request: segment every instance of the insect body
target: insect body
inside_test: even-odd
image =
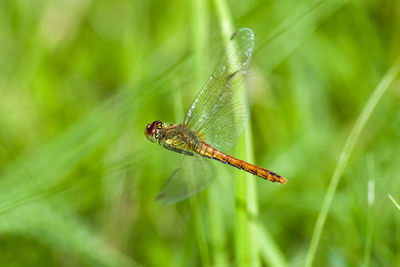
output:
[[[247,109],[242,80],[247,71],[254,45],[254,34],[250,29],[244,28],[233,35],[228,45],[225,56],[197,96],[187,111],[183,123],[167,125],[158,120],[148,125],[145,130],[146,137],[153,143],[158,143],[167,149],[184,155],[185,159],[181,165],[173,174],[158,197],[165,202],[172,203],[182,200],[202,190],[210,184],[212,180],[210,169],[203,159],[210,158],[235,167],[270,181],[284,184],[286,179],[269,170],[233,157],[223,152],[233,147],[244,128],[247,117]]]

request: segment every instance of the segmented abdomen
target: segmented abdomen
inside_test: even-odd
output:
[[[271,171],[238,159],[223,153],[203,142],[196,151],[200,154],[205,157],[217,160],[224,163],[246,171],[250,173],[273,182],[278,182],[283,184],[286,183],[286,179],[275,173]]]

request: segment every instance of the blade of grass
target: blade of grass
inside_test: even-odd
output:
[[[400,206],[393,197],[389,194],[388,196],[391,201],[392,201],[396,208],[397,207],[400,211]]]
[[[400,57],[399,57],[380,82],[369,99],[364,108],[358,117],[347,139],[339,158],[329,185],[320,211],[314,229],[310,245],[305,262],[305,266],[312,266],[313,261],[316,253],[323,228],[333,199],[339,182],[358,138],[366,123],[382,97],[398,74],[400,70]]]
[[[194,51],[194,80],[195,88],[201,88],[203,85],[205,77],[207,76],[205,70],[206,63],[205,61],[207,57],[206,52],[207,42],[209,34],[208,29],[209,13],[207,2],[203,0],[192,0],[192,7],[193,20],[192,27],[192,36]],[[225,236],[226,232],[220,205],[221,201],[217,192],[215,191],[219,189],[214,186],[207,191],[207,198],[208,226],[210,230],[210,246],[212,249],[212,257],[213,265],[220,266],[229,266],[228,259],[228,254],[226,250],[227,246]],[[203,252],[203,264],[208,256],[208,250]],[[203,245],[206,250],[208,247]]]
[[[196,232],[200,255],[202,266],[210,266],[209,250],[208,249],[206,233],[205,228],[204,218],[202,208],[202,203],[201,199],[197,196],[196,196],[192,198],[191,197],[190,202],[191,206],[194,217],[195,229]]]
[[[249,262],[248,256],[249,258],[248,251],[249,237],[247,234],[247,222],[246,181],[244,176],[238,176],[235,181],[235,233],[234,237],[235,243],[235,257],[237,266],[247,266]],[[228,47],[229,38],[233,32],[232,20],[226,3],[224,0],[215,0],[214,3],[219,21],[222,38],[225,47]],[[241,138],[236,146],[239,157],[244,154],[244,138]]]
[[[222,188],[216,184],[208,190],[208,208],[207,206],[209,220],[210,238],[210,245],[212,252],[212,258],[213,266],[219,266],[223,267],[226,266],[230,266],[229,261],[229,257],[227,249],[226,232],[226,224],[224,220],[223,213],[221,212],[222,208],[220,204],[221,200],[220,196],[217,190]]]
[[[271,237],[267,230],[259,224],[258,226],[258,230],[259,246],[261,256],[264,262],[270,266],[279,267],[283,267],[288,266],[288,265],[284,256],[275,242]]]
[[[235,184],[235,198],[236,203],[235,208],[236,225],[235,234],[235,252],[238,266],[260,266],[259,253],[257,239],[257,226],[255,218],[258,218],[258,209],[257,200],[254,177],[248,177],[249,174],[242,172],[237,174],[237,178]],[[224,0],[215,0],[217,15],[220,25],[222,38],[224,41],[226,47],[228,47],[229,37],[234,33],[232,19],[227,4]],[[251,124],[250,120],[246,126],[243,138],[241,138],[237,147],[239,157],[247,161],[254,162],[253,153],[254,155],[251,133]],[[252,215],[254,219],[252,220],[248,220],[248,214]],[[232,64],[238,61],[234,58],[232,58]],[[246,102],[246,97],[241,100]]]
[[[364,266],[367,267],[370,265],[370,260],[372,241],[373,226],[374,226],[372,210],[375,199],[375,174],[374,161],[370,158],[372,157],[368,157],[367,160],[367,165],[369,177],[367,198],[368,202],[367,227],[366,234],[366,238],[364,250]]]
[[[255,182],[255,177],[250,174],[243,172],[239,174],[245,179],[246,186],[247,212],[250,216],[249,220],[247,222],[247,229],[249,238],[248,242],[249,266],[260,266],[261,264],[259,256],[259,246],[258,239],[259,235],[258,220],[258,209],[257,194]],[[246,161],[251,162],[255,162],[254,155],[252,134],[251,122],[249,122],[245,130],[244,135],[244,141],[240,144],[245,146],[244,157]]]
[[[194,82],[193,87],[196,90],[201,87],[205,76],[204,73],[205,64],[204,60],[205,42],[207,39],[207,23],[206,19],[207,15],[205,1],[201,0],[193,0],[191,3],[191,10],[193,19],[191,24],[192,42],[194,57],[193,63],[194,65]],[[205,227],[204,217],[202,213],[202,203],[197,196],[190,202],[192,205],[192,211],[194,215],[195,223],[195,227],[201,260],[203,266],[210,266],[210,260]]]

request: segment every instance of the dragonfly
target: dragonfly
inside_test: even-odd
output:
[[[254,47],[254,32],[248,28],[242,28],[233,34],[228,43],[224,55],[208,80],[198,94],[189,108],[181,124],[167,124],[157,120],[148,125],[145,129],[145,135],[151,142],[160,144],[168,150],[182,154],[183,158],[179,168],[175,170],[157,197],[158,200],[167,204],[172,204],[186,199],[203,190],[211,184],[215,176],[212,169],[206,159],[213,159],[225,164],[233,166],[266,180],[278,183],[285,184],[287,180],[283,177],[269,170],[234,157],[226,153],[234,146],[241,134],[246,124],[248,112],[244,82]]]

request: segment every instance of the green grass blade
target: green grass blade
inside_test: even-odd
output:
[[[204,72],[205,66],[204,58],[205,44],[207,37],[207,15],[205,1],[201,0],[193,0],[191,3],[192,20],[191,27],[192,25],[191,31],[193,51],[194,56],[193,58],[194,68],[194,82],[192,85],[196,92],[200,89],[206,76]],[[199,249],[202,266],[210,266],[210,260],[204,216],[202,207],[204,206],[197,196],[191,202],[192,211],[194,215],[195,227]]]
[[[205,225],[203,212],[202,207],[202,202],[197,195],[190,200],[190,202],[191,206],[194,217],[195,229],[196,232],[199,249],[202,266],[210,266],[210,262],[209,251],[207,241],[206,229]]]
[[[256,220],[249,220],[248,216],[250,213],[252,218],[258,218],[257,194],[256,193],[254,177],[249,177],[253,175],[242,172],[237,174],[235,185],[235,217],[236,215],[235,224],[235,253],[238,266],[259,266],[260,264],[257,234],[258,234]],[[234,33],[234,29],[230,13],[226,2],[222,0],[216,0],[215,4],[220,25],[222,37],[227,48],[227,46],[230,36]],[[237,146],[238,157],[250,162],[254,162],[253,152],[253,145],[251,133],[251,122],[249,121],[247,125],[243,136],[240,140]],[[234,64],[238,60],[231,59]],[[246,101],[246,99],[242,99],[242,101]]]
[[[367,157],[367,163],[369,178],[368,184],[367,199],[368,206],[367,221],[367,226],[364,251],[364,267],[368,267],[370,264],[371,251],[372,243],[372,238],[374,227],[373,206],[374,206],[375,198],[375,174],[374,161],[372,161],[371,157]]]
[[[396,208],[398,208],[400,211],[400,206],[393,197],[389,194],[388,196],[391,201],[392,201]]]
[[[358,117],[347,139],[336,166],[332,177],[323,203],[316,222],[308,252],[306,257],[305,266],[312,266],[313,261],[316,253],[323,228],[333,199],[339,182],[353,150],[356,142],[371,114],[375,109],[380,100],[400,71],[400,57],[399,57],[380,82],[369,99],[364,108]]]
[[[259,246],[261,257],[265,263],[269,266],[279,267],[283,267],[288,266],[288,264],[284,256],[275,242],[267,231],[267,229],[260,224],[258,226],[258,230]]]

